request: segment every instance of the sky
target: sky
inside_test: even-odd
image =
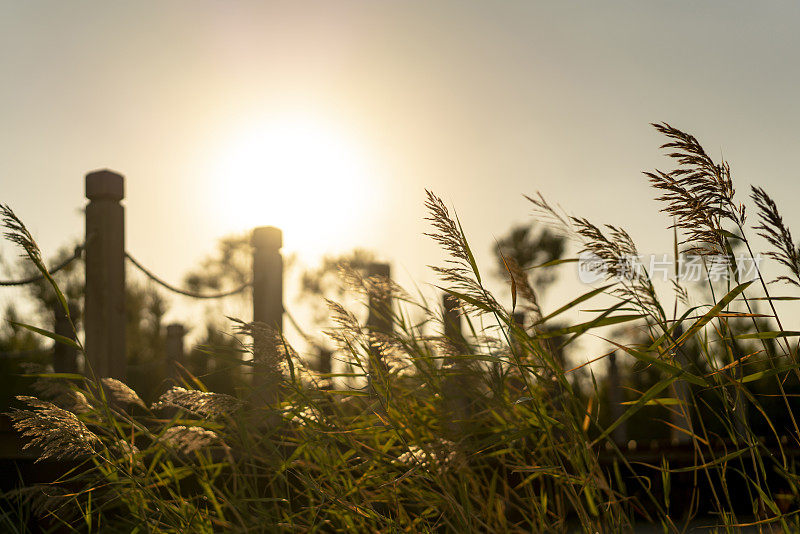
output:
[[[793,207],[800,191],[795,160],[800,112],[796,89],[800,86],[800,5],[793,2],[388,2],[260,2],[177,0],[167,2],[0,1],[0,201],[10,205],[35,234],[47,257],[62,245],[83,239],[84,174],[105,167],[126,175],[127,251],[173,283],[212,251],[218,237],[259,225],[283,226],[286,250],[313,264],[319,253],[369,247],[390,263],[401,283],[425,285],[436,281],[427,265],[440,264],[444,256],[426,236],[425,189],[434,191],[456,210],[483,266],[492,270],[491,246],[515,223],[533,222],[531,206],[522,195],[539,192],[571,213],[626,227],[644,252],[671,252],[672,236],[641,171],[670,166],[658,149],[662,141],[648,123],[663,120],[696,135],[712,155],[728,159],[742,201],[752,183],[762,185],[777,200],[789,225],[800,229],[800,215]],[[548,291],[551,308],[567,299],[574,288]],[[5,257],[18,253],[5,243],[0,250]]]

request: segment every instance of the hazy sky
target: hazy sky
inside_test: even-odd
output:
[[[9,203],[30,227],[47,254],[82,235],[83,174],[106,166],[127,176],[127,249],[173,282],[214,248],[216,238],[247,223],[285,225],[287,247],[309,256],[319,249],[342,250],[358,245],[374,249],[420,284],[433,280],[425,266],[443,258],[424,233],[424,188],[431,189],[453,204],[487,267],[490,244],[514,223],[529,220],[531,209],[522,196],[540,190],[547,198],[595,221],[626,225],[644,252],[671,252],[671,234],[640,171],[668,165],[657,149],[661,140],[647,123],[664,120],[696,134],[712,154],[728,158],[741,196],[753,182],[763,185],[778,200],[787,221],[800,233],[796,155],[800,120],[800,5],[794,2],[359,2],[279,3],[222,1],[88,2],[0,2],[0,202]],[[253,146],[254,140],[281,138],[281,125],[310,123],[309,159],[321,168],[340,165],[335,155],[317,154],[328,139],[342,144],[348,155],[342,167],[314,180],[291,180],[290,194],[274,195],[276,176],[260,176],[258,164],[231,164],[241,146]],[[324,243],[291,239],[316,224]],[[341,180],[348,169],[357,169],[358,179]]]

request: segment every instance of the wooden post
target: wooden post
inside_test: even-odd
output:
[[[509,327],[508,337],[509,335],[509,348],[520,360],[523,356],[520,354],[522,347]],[[514,312],[511,317],[513,324],[523,330],[526,317],[523,312]],[[497,380],[501,380],[504,375],[504,367],[509,367],[498,360],[493,365],[495,375]]]
[[[367,329],[374,334],[390,334],[392,330],[392,320],[391,313],[392,301],[390,292],[378,289],[369,292],[369,312],[367,320]],[[381,374],[387,370],[386,364],[383,360],[379,347],[373,345],[370,356],[368,377],[370,382],[370,391],[374,391],[372,387],[376,372],[380,369]],[[385,263],[370,263],[367,268],[367,276],[389,280],[391,271],[389,265]]]
[[[469,401],[468,392],[475,390],[472,373],[463,360],[455,358],[450,359],[449,349],[455,353],[451,355],[461,357],[468,348],[463,334],[460,305],[458,299],[449,294],[444,294],[442,298],[444,335],[448,349],[443,355],[446,359],[442,361],[443,370],[445,375],[442,385],[443,403],[442,424],[448,433],[449,439],[457,442],[461,437],[461,431],[469,415]]]
[[[332,368],[333,352],[323,347],[319,349],[317,365],[317,370],[320,374],[329,375],[332,373]],[[332,376],[326,376],[321,379],[320,385],[320,389],[326,390],[329,389],[333,389],[334,381]]]
[[[324,374],[330,374],[332,371],[332,360],[333,352],[325,348],[320,348],[318,356],[317,369],[319,373]]]
[[[109,377],[125,380],[126,368],[125,301],[125,262],[124,209],[120,202],[124,197],[124,177],[107,169],[88,173],[85,178],[86,196],[89,200],[86,210],[85,263],[86,286],[85,291],[85,344],[87,360],[86,372],[92,373],[96,378]]]
[[[53,361],[53,369],[55,373],[78,373],[77,358],[77,349],[71,346],[61,343],[56,342],[54,346]],[[74,340],[75,336],[72,326],[60,303],[56,303],[54,310],[54,332],[59,335]],[[77,321],[78,309],[73,303],[69,303],[69,312],[73,321]]]
[[[623,406],[622,387],[619,370],[616,360],[616,352],[609,355],[607,375],[608,399],[610,407],[610,413],[612,421],[617,421],[623,414]],[[627,432],[626,423],[624,422],[612,430],[612,439],[619,445],[624,445],[627,441]]]
[[[167,371],[166,375],[175,379],[179,377],[179,370],[181,366],[185,365],[184,337],[186,330],[181,323],[172,323],[167,326],[166,331],[166,341]]]
[[[674,445],[683,445],[687,444],[691,441],[692,427],[691,414],[688,401],[690,395],[688,383],[684,380],[679,379],[674,382],[671,387],[673,397],[677,399],[680,404],[668,408],[670,411],[670,418],[673,426],[670,429],[671,441]],[[682,324],[678,324],[675,328],[672,335],[673,339],[676,340],[682,336],[683,330]],[[676,354],[675,361],[682,365],[686,363],[684,357]]]
[[[369,296],[369,313],[367,321],[367,327],[371,332],[388,333],[392,331],[391,304],[391,295],[381,291],[372,291]],[[389,265],[385,263],[371,263],[368,267],[367,276],[389,280],[391,270]]]
[[[280,229],[273,227],[259,227],[253,230],[251,241],[253,248],[253,321],[262,323],[281,332],[283,328],[283,261],[280,251],[282,244],[282,233]]]
[[[272,330],[279,334],[283,329],[283,261],[280,251],[282,244],[282,231],[274,227],[259,227],[254,229],[251,238],[253,250],[253,323],[261,323],[267,327],[266,331],[260,326],[254,326],[253,339],[255,364],[254,385],[258,388],[257,394],[268,405],[277,399],[280,380],[280,372],[277,367],[277,349]]]
[[[443,317],[444,329],[444,337],[455,347],[463,348],[464,341],[461,318],[460,306],[456,298],[449,294],[445,294],[442,299],[442,303],[444,311]]]

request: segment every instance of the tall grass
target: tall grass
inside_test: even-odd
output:
[[[620,532],[649,523],[668,533],[703,524],[722,531],[800,529],[796,460],[800,435],[794,412],[798,390],[797,333],[785,330],[772,302],[793,297],[773,294],[760,272],[754,281],[740,280],[733,264],[730,284],[702,287],[676,284],[675,292],[663,300],[646,268],[620,282],[624,257],[639,254],[626,230],[561,213],[540,196],[529,197],[539,215],[572,235],[603,262],[608,281],[551,311],[541,310],[527,273],[508,260],[511,309],[489,291],[459,221],[436,195],[427,193],[431,235],[450,255],[448,263],[436,268],[444,290],[462,306],[463,334],[447,327],[440,307],[411,296],[390,280],[350,273],[351,286],[366,300],[397,303],[383,309],[394,329],[372,331],[339,303],[329,302],[335,327],[328,333],[349,371],[335,375],[314,374],[281,334],[258,324],[238,325],[258,342],[242,345],[238,363],[264,375],[252,383],[277,388],[277,395],[265,395],[255,387],[237,397],[210,392],[191,374],[149,406],[122,382],[93,376],[43,374],[38,377],[51,400],[23,397],[10,418],[44,460],[70,457],[74,467],[54,484],[24,487],[5,495],[4,529],[25,531],[33,518],[43,528],[87,531],[446,531]],[[711,161],[695,138],[664,123],[659,126],[675,169],[646,173],[676,228],[675,247],[734,260],[734,249],[753,254],[752,232],[766,237],[770,256],[787,270],[780,280],[800,286],[800,254],[774,203],[762,188],[752,190],[758,221],[752,224],[735,192],[728,164]],[[608,384],[591,367],[569,362],[562,354],[578,339],[597,329],[635,374],[623,405],[609,406]],[[652,419],[679,442],[642,454],[614,437],[623,424]],[[2,207],[9,236],[47,274],[33,238],[8,207]],[[564,317],[608,296],[590,321],[564,326]],[[578,354],[577,362],[601,361],[611,353]],[[523,325],[513,313],[524,307],[533,317]],[[769,313],[758,313],[758,304],[766,302]],[[331,389],[332,379],[349,387]]]

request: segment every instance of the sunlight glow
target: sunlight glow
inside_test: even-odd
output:
[[[319,253],[337,248],[348,242],[347,236],[365,223],[364,201],[375,196],[374,184],[370,183],[368,160],[363,149],[348,136],[346,131],[337,129],[331,124],[305,117],[292,116],[266,119],[239,132],[222,152],[215,178],[215,201],[224,207],[221,214],[226,231],[243,231],[261,225],[277,226],[284,231],[284,243],[287,250]]]

